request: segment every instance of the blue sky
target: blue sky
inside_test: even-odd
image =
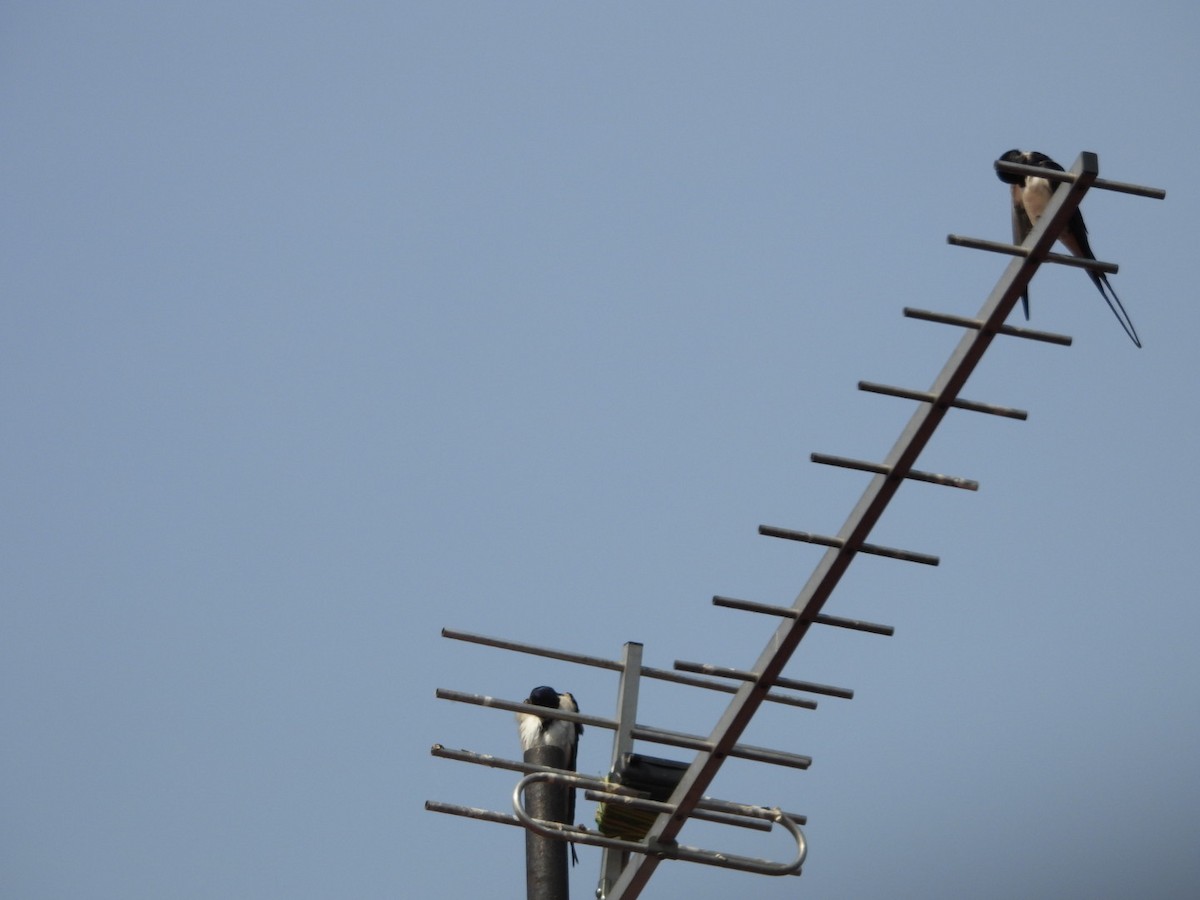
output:
[[[1189,3],[940,4],[12,3],[0,13],[0,118],[4,124],[0,409],[4,418],[0,633],[0,895],[24,898],[522,896],[524,839],[518,830],[424,812],[426,798],[504,810],[514,777],[429,757],[431,743],[518,757],[511,715],[434,700],[436,686],[517,699],[542,682],[573,691],[585,712],[612,715],[614,675],[440,639],[444,626],[617,658],[624,641],[641,640],[650,666],[686,659],[748,667],[775,623],[708,605],[714,593],[786,605],[806,581],[821,551],[757,536],[758,523],[835,533],[863,489],[866,476],[808,464],[810,451],[882,459],[911,412],[911,403],[856,392],[858,379],[926,388],[958,340],[956,329],[902,319],[903,305],[972,314],[1007,260],[945,245],[947,232],[1005,240],[1008,202],[991,162],[1009,147],[1043,150],[1068,166],[1082,149],[1098,152],[1104,177],[1166,187],[1165,203],[1093,191],[1083,204],[1097,255],[1122,265],[1113,280],[1146,345],[1136,351],[1079,270],[1048,267],[1032,283],[1033,326],[1074,335],[1071,349],[998,340],[963,395],[1031,411],[1026,423],[962,413],[947,418],[919,465],[980,480],[979,493],[905,485],[873,539],[941,556],[940,568],[859,559],[825,611],[894,624],[896,637],[814,632],[788,667],[789,676],[854,688],[854,701],[822,700],[818,711],[764,708],[745,740],[815,757],[807,773],[730,762],[711,793],[808,814],[810,854],[803,879],[768,879],[681,864],[661,865],[644,896],[868,898],[1195,897],[1200,699],[1197,526],[1196,305],[1184,263],[1196,236],[1200,9]],[[654,683],[643,690],[643,722],[706,734],[725,707],[723,697]],[[785,838],[696,828],[684,841],[781,858]],[[580,768],[604,770],[610,736],[588,730]],[[585,848],[572,890],[591,897],[599,855]]]

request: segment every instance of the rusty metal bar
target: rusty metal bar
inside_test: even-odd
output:
[[[727,752],[727,756],[792,768],[806,769],[811,766],[812,758],[806,755],[790,753],[769,748],[740,744],[734,744]],[[713,752],[716,748],[715,742],[700,736],[647,726],[636,725],[633,730],[634,737],[639,740],[644,740],[667,745],[707,752]]]
[[[837,549],[845,547],[845,539],[782,528],[777,526],[760,525],[758,530],[761,535],[795,541],[816,544]],[[941,562],[937,556],[861,542],[855,549],[859,552],[927,565],[936,566]],[[899,476],[902,480],[904,475]]]
[[[994,166],[996,170],[1045,178],[1051,182],[1072,183],[1079,177],[1071,171],[1050,170],[1037,166],[1032,166],[1000,160],[996,160]],[[1091,183],[1092,188],[1100,189],[1157,199],[1165,199],[1166,193],[1164,189],[1150,187],[1129,183],[1096,178]]]
[[[822,613],[814,617],[813,622],[817,624],[886,636],[894,636],[895,630],[893,626],[873,623],[865,621],[827,615]]]
[[[744,600],[717,595],[711,599],[714,606],[777,616],[785,618],[796,619],[800,618],[800,612],[792,607],[786,607]]]
[[[608,730],[616,730],[619,724],[613,719],[548,708],[494,697],[438,688],[435,692],[436,698],[514,712],[532,713],[543,718],[552,718]],[[707,752],[715,749],[714,741],[701,736],[635,724],[632,728],[633,739]],[[724,751],[728,756],[806,770],[811,764],[811,757],[750,745],[736,744]]]
[[[815,463],[869,472],[876,474],[891,474],[889,467],[876,463],[814,452],[810,456],[811,461]],[[903,476],[911,480],[943,485],[977,492],[979,486],[978,482],[970,479],[915,470],[911,470]]]
[[[841,699],[853,699],[853,690],[787,678],[780,677],[775,680],[776,686],[834,697]],[[703,672],[707,674],[744,681],[751,681],[755,679],[754,673],[749,671],[717,666],[710,664],[676,660],[674,664],[676,668],[682,671]]]
[[[972,318],[906,307],[902,312],[905,317],[937,323],[955,325],[980,331],[986,326],[996,333],[1064,346],[1070,346],[1073,341],[1072,337],[1032,329],[995,323],[990,325],[981,318]]]
[[[800,618],[800,613],[793,608],[766,604],[717,596],[713,596],[712,603],[717,606],[795,619]],[[821,613],[813,621],[814,623],[888,636],[894,636],[894,626],[880,625],[864,621],[831,616]]]
[[[443,628],[441,632],[443,637],[518,652],[620,672],[624,669],[621,661],[544,647],[472,633]],[[640,669],[641,677],[655,679],[692,687],[697,687],[718,692],[732,694],[737,690],[729,685],[698,678],[693,678],[668,670],[645,666]],[[766,701],[808,709],[816,709],[816,704],[810,701],[777,694],[769,694]]]
[[[1029,251],[1024,247],[1010,243],[993,241],[952,234],[947,236],[947,243],[957,246],[994,252],[1012,256],[1027,256]],[[1119,266],[1113,263],[1056,253],[1049,253],[1043,261],[1108,274],[1115,274],[1119,272]]]
[[[860,380],[858,390],[929,403],[938,402],[938,396],[932,392],[914,390]],[[1028,413],[1024,410],[958,399],[949,403],[949,407],[1027,421]],[[1071,338],[1066,338],[1068,344]]]

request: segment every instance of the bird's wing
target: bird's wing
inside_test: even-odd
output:
[[[1032,224],[1022,202],[1022,186],[1016,183],[1012,188],[1012,221],[1013,243],[1018,246],[1022,246],[1032,228]],[[1029,295],[1027,289],[1022,295],[1022,301],[1025,320],[1029,320]]]
[[[1012,223],[1013,243],[1018,246],[1022,245],[1032,228],[1032,224],[1025,210],[1020,196],[1021,190],[1020,186],[1014,186],[1013,191],[1012,214]]]
[[[1029,164],[1043,168],[1050,169],[1062,172],[1066,170],[1061,165],[1045,154],[1037,151],[1031,151],[1029,154]]]
[[[578,746],[579,738],[583,730],[583,725],[579,723],[560,723],[569,727],[570,738],[566,743],[566,768],[571,771],[577,771]],[[559,695],[559,708],[574,713],[579,713],[578,704],[573,695],[567,691]],[[568,804],[568,819],[573,822],[575,803],[575,791],[570,789]]]

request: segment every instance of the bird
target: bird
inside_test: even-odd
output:
[[[1049,179],[1001,171],[996,171],[1000,180],[1011,186],[1013,244],[1021,245],[1047,206],[1055,186]],[[1136,347],[1143,347],[1131,320],[1104,273],[1089,269],[1088,275]],[[1079,258],[1097,260],[1090,246],[1082,213],[1077,208],[1059,239],[1071,254]],[[1001,161],[1060,171],[1064,168],[1044,153],[1012,149],[1000,156]],[[1029,299],[1027,289],[1022,295],[1025,318],[1029,319]]]
[[[523,753],[537,746],[556,746],[564,751],[564,768],[572,772],[576,771],[578,743],[584,725],[528,713],[516,713]],[[560,693],[551,687],[543,685],[533,689],[525,703],[549,709],[556,709],[574,713],[579,713],[578,705],[572,694],[567,692]],[[574,824],[575,802],[575,790],[567,788],[567,824]],[[573,843],[570,843],[572,866],[578,862],[577,854]]]

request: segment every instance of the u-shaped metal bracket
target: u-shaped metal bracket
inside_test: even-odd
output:
[[[672,813],[677,809],[670,804],[642,799],[636,791],[593,778],[556,772],[534,772],[518,781],[513,793],[513,811],[523,827],[547,838],[648,855],[663,859],[674,859],[773,876],[799,874],[807,853],[806,838],[797,823],[779,809],[724,803],[718,807],[728,814],[778,823],[788,831],[796,841],[797,851],[794,859],[784,863],[724,853],[678,844],[649,843],[609,837],[574,825],[566,825],[529,816],[523,805],[523,793],[528,786],[537,782],[547,782],[565,785],[573,789],[584,789],[603,802],[614,802],[652,811]]]

